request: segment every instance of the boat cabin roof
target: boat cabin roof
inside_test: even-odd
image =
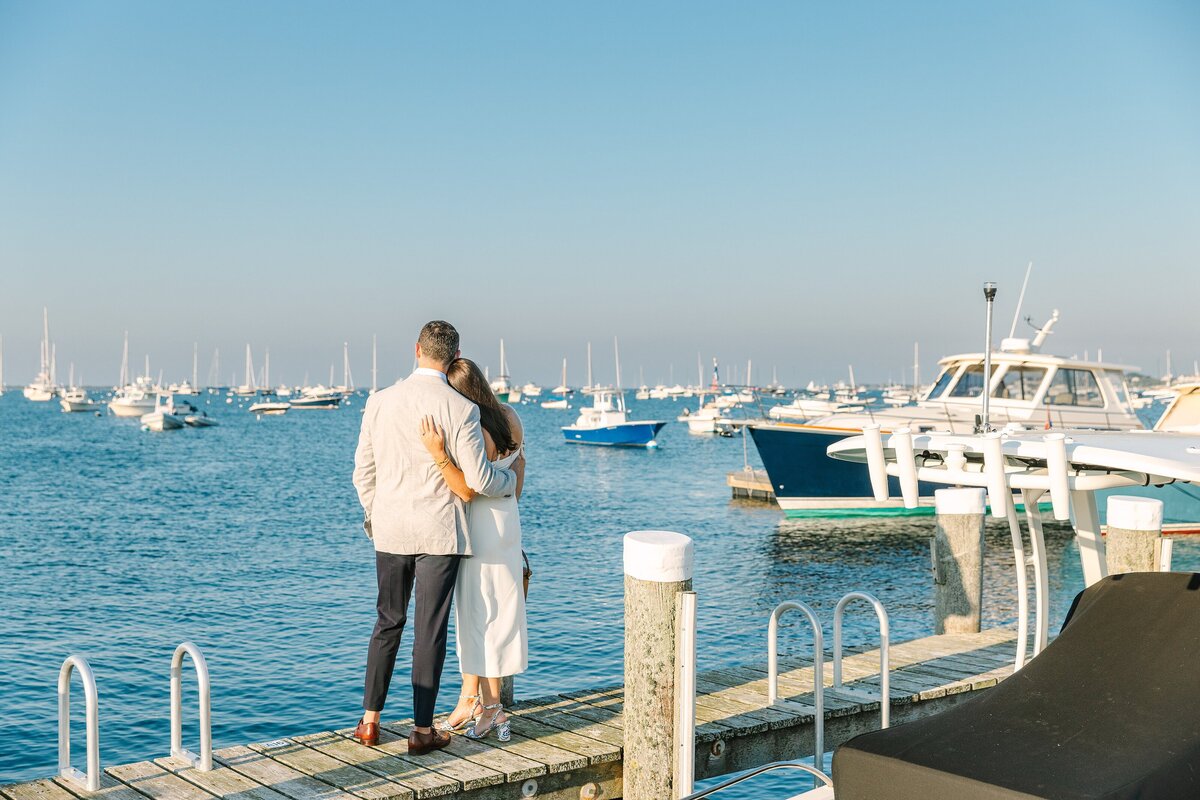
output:
[[[1104,362],[1080,360],[1068,357],[1039,353],[1026,353],[997,350],[992,353],[992,361],[994,365],[1018,363],[1027,363],[1043,367],[1068,365],[1072,368],[1110,370],[1128,372],[1138,370],[1135,366]],[[947,356],[939,360],[938,364],[943,367],[950,364],[963,362],[982,363],[985,357],[983,353],[969,353]]]

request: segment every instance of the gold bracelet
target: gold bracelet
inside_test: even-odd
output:
[[[435,462],[436,467],[440,470],[450,463],[451,459],[448,455],[441,460]]]

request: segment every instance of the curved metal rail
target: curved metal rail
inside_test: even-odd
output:
[[[93,671],[85,658],[72,654],[64,661],[60,670],[58,685],[58,774],[62,779],[78,785],[89,792],[99,791],[101,774],[99,748],[98,695]],[[73,670],[78,670],[84,688],[86,708],[86,754],[87,770],[86,775],[71,766],[70,749],[70,681]]]
[[[880,671],[881,689],[880,694],[881,728],[888,728],[890,723],[889,617],[882,603],[870,593],[855,591],[842,596],[835,608],[833,623],[833,688],[843,689],[843,693],[868,695],[869,693],[854,689],[845,690],[842,680],[842,671],[843,643],[842,638],[843,618],[845,607],[855,599],[866,601],[873,607],[879,623],[880,639]]]
[[[764,773],[781,769],[796,769],[807,773],[820,780],[824,786],[833,787],[832,781],[826,774],[815,768],[799,762],[774,762],[757,768],[721,783],[681,798],[681,800],[700,800],[718,792],[738,784]]]
[[[212,771],[212,759],[210,689],[209,674],[205,658],[197,646],[190,642],[183,642],[176,649],[173,656],[170,673],[171,687],[171,756],[185,760],[201,771]],[[190,656],[196,672],[199,692],[199,711],[200,751],[198,755],[182,747],[182,664],[185,655]]]
[[[818,769],[823,768],[824,745],[823,734],[824,716],[823,637],[821,625],[815,613],[808,605],[801,602],[788,601],[780,604],[772,612],[769,623],[768,640],[768,703],[773,706],[778,700],[778,661],[777,642],[779,621],[783,614],[792,610],[800,611],[805,615],[813,630],[814,636],[814,701],[815,709],[814,730],[815,748],[814,759]]]

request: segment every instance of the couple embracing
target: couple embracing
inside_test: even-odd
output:
[[[377,621],[369,644],[362,718],[353,736],[366,746],[378,743],[380,713],[385,703],[410,600],[414,598],[412,667],[414,726],[408,741],[408,753],[419,755],[447,746],[451,731],[463,729],[468,737],[509,739],[509,722],[500,701],[501,678],[525,671],[527,664],[527,638],[522,573],[521,531],[517,505],[525,475],[522,425],[515,411],[498,400],[477,364],[460,356],[458,331],[446,321],[431,321],[422,328],[416,346],[417,369],[408,378],[371,396],[366,403],[352,478],[365,513],[364,526],[375,547],[378,586]],[[463,680],[460,700],[452,714],[434,729],[433,716],[443,671],[452,598],[456,622],[457,652]]]

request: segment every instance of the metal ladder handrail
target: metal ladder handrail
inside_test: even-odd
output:
[[[819,779],[826,786],[832,787],[833,783],[830,777],[818,769],[802,763],[794,761],[790,762],[774,762],[759,767],[716,785],[681,798],[679,800],[699,800],[764,773],[780,769],[797,769],[807,773]]]
[[[170,712],[171,732],[170,755],[188,762],[200,771],[212,771],[211,712],[210,702],[211,696],[209,674],[205,658],[197,646],[190,642],[182,642],[174,652],[170,669],[171,697],[171,707]],[[182,663],[185,655],[190,656],[196,672],[199,692],[199,710],[200,754],[193,753],[182,746]]]
[[[793,601],[787,601],[778,605],[771,613],[768,634],[768,704],[775,705],[778,701],[778,659],[777,644],[779,620],[786,611],[795,610],[803,612],[807,618],[814,632],[814,703],[815,708],[814,733],[814,760],[818,770],[824,767],[824,743],[823,739],[824,713],[823,635],[820,623],[814,611],[805,603]]]
[[[858,591],[852,591],[843,596],[835,607],[833,623],[833,681],[832,688],[843,688],[842,675],[843,643],[842,635],[844,610],[849,603],[857,598],[871,604],[879,621],[880,641],[880,666],[881,686],[880,697],[881,719],[881,728],[888,728],[890,723],[890,659],[889,655],[890,637],[889,617],[881,601],[869,593]]]
[[[60,670],[58,685],[58,773],[63,780],[80,785],[89,792],[99,791],[101,774],[99,747],[98,696],[93,670],[85,658],[78,655],[71,655],[64,661]],[[86,709],[87,775],[70,766],[70,676],[74,670],[78,670],[84,688]]]

